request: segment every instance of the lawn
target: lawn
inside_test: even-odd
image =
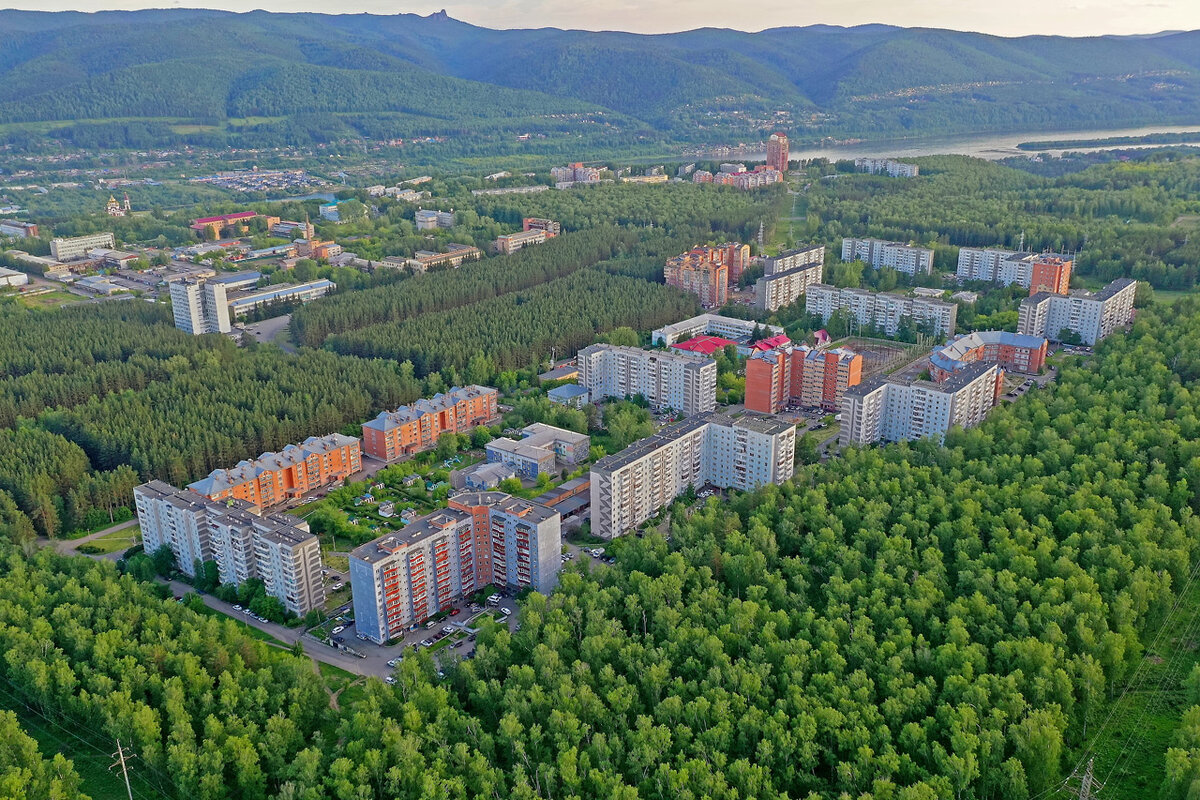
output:
[[[95,555],[106,555],[114,552],[127,550],[140,541],[140,526],[135,526],[112,532],[77,547],[77,552]]]
[[[56,290],[48,293],[35,295],[19,295],[19,302],[30,308],[55,308],[70,303],[81,302],[86,298],[64,291]]]
[[[1154,299],[1156,303],[1170,304],[1184,297],[1193,296],[1197,293],[1192,290],[1185,291],[1165,290],[1154,289]]]

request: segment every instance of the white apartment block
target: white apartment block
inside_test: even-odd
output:
[[[652,334],[652,343],[669,346],[702,335],[710,335],[733,340],[744,340],[751,336],[756,326],[761,330],[768,330],[768,336],[774,336],[786,333],[782,327],[758,323],[752,320],[745,320],[713,314],[703,314],[654,330]]]
[[[781,252],[778,256],[764,258],[764,274],[768,276],[793,270],[798,268],[824,264],[825,254],[825,245],[809,245],[804,247]]]
[[[1079,291],[1064,295],[1041,292],[1020,301],[1017,333],[1044,337],[1053,341],[1061,341],[1061,332],[1065,330],[1077,333],[1084,344],[1094,345],[1118,328],[1130,324],[1134,315],[1133,305],[1136,292],[1136,281],[1129,278],[1118,278],[1096,293]]]
[[[846,389],[841,408],[842,425],[840,440],[841,445],[862,445],[878,442],[908,441],[929,438],[942,442],[945,434],[952,426],[969,427],[979,424],[995,404],[1002,385],[1003,370],[994,363],[974,362],[942,383],[876,378]]]
[[[608,397],[622,398],[639,394],[645,397],[654,408],[671,408],[688,416],[714,410],[716,403],[716,385],[717,369],[715,360],[688,355],[642,350],[638,348],[596,344],[578,352],[579,384],[588,389],[590,402],[598,402]]]
[[[956,274],[959,281],[972,280],[992,282],[1004,285],[1016,284],[1027,288],[1031,285],[1033,253],[990,248],[965,248],[960,248]]]
[[[908,297],[853,288],[839,288],[824,284],[814,284],[806,289],[806,313],[820,315],[825,323],[837,310],[846,309],[859,326],[876,326],[888,336],[896,336],[903,318],[910,317],[915,324],[929,324],[935,336],[949,336],[955,332],[957,305],[937,299],[920,297]]]
[[[901,177],[910,178],[919,176],[919,169],[918,165],[888,159],[874,158],[856,158],[855,167],[857,171],[873,174],[885,174],[891,177]]]
[[[115,239],[113,233],[105,232],[66,238],[53,238],[50,245],[52,257],[56,260],[63,261],[84,257],[91,249],[102,248],[115,249]]]
[[[706,484],[746,491],[790,479],[794,475],[795,424],[751,412],[737,418],[711,412],[688,418],[597,462],[590,473],[591,533],[610,540],[637,527],[684,492],[689,485],[698,488]]]
[[[227,297],[227,286],[219,282],[212,282],[197,278],[191,278],[172,282],[169,288],[175,325],[178,329],[193,335],[209,333],[227,333],[231,331],[229,304]]]
[[[896,242],[873,239],[848,238],[843,238],[842,261],[862,261],[876,268],[889,267],[908,275],[929,274],[933,272],[933,250]]]
[[[813,265],[796,267],[786,271],[767,274],[756,282],[756,305],[761,309],[771,312],[796,302],[813,285],[820,284],[823,278],[823,263],[819,262]]]
[[[258,507],[241,500],[212,501],[190,490],[180,490],[161,481],[152,481],[135,488],[134,497],[146,551],[151,552],[165,546],[171,549],[181,570],[194,577],[196,562],[213,561],[217,563],[221,582],[236,585],[253,578],[261,579],[268,594],[279,599],[286,609],[299,616],[324,605],[325,591],[321,574],[321,555],[319,541],[302,519],[283,514],[263,515]]]

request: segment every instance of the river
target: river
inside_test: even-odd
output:
[[[834,160],[862,157],[913,157],[946,154],[958,154],[993,160],[997,160],[1014,156],[1034,156],[1036,152],[1019,150],[1016,146],[1023,142],[1036,141],[1098,139],[1120,136],[1141,136],[1154,133],[1196,133],[1187,143],[1200,145],[1200,123],[1192,125],[1176,126],[1152,126],[1133,128],[1077,131],[1041,131],[1021,133],[982,134],[865,141],[853,144],[800,147],[790,150],[791,160],[822,158]],[[1071,147],[1064,150],[1076,152],[1170,146],[1159,144],[1140,144],[1136,145],[1107,145],[1099,147]],[[729,158],[734,161],[765,161],[765,153],[759,152]],[[1050,149],[1043,151],[1058,155],[1065,149]]]

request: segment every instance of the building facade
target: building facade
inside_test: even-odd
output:
[[[694,356],[603,344],[596,344],[579,351],[577,361],[580,373],[579,384],[588,389],[590,401],[594,403],[609,397],[622,398],[641,394],[654,408],[671,408],[685,415],[692,415],[714,410],[716,403],[716,363],[713,359]]]
[[[956,337],[940,348],[934,350],[930,357],[930,372],[934,381],[939,382],[947,380],[971,363],[980,361],[997,364],[1005,370],[1029,374],[1039,373],[1044,367],[1048,343],[1043,336],[1031,336],[1003,331],[978,331]]]
[[[261,579],[267,593],[280,601],[287,610],[299,616],[324,605],[326,592],[322,581],[320,542],[302,519],[283,514],[263,515],[259,506],[245,501],[232,499],[215,501],[190,491],[180,490],[161,481],[152,481],[135,489],[134,498],[146,552],[152,552],[165,546],[171,549],[178,566],[184,573],[195,577],[197,562],[216,561],[221,582],[236,585],[250,579]]]
[[[811,286],[820,284],[823,279],[823,263],[819,262],[811,265],[795,267],[785,271],[771,273],[759,279],[756,283],[756,292],[755,303],[758,308],[768,311],[774,311],[796,302]]]
[[[508,465],[514,469],[517,476],[527,479],[537,479],[539,474],[554,474],[559,463],[571,465],[587,458],[590,446],[590,436],[540,423],[535,423],[521,430],[522,438],[518,440],[502,437],[488,442],[485,448],[488,462]]]
[[[36,224],[18,220],[8,219],[0,219],[0,237],[27,238],[37,238],[39,235],[39,230]]]
[[[326,279],[319,279],[300,284],[271,286],[255,289],[232,292],[228,296],[228,314],[235,318],[260,308],[276,303],[308,302],[325,295],[336,288],[336,284]]]
[[[697,295],[704,307],[719,307],[727,301],[729,283],[736,283],[750,262],[750,246],[734,242],[715,246],[698,246],[687,252],[668,260],[664,269],[664,276],[667,284]]]
[[[753,353],[747,361],[746,374],[745,406],[748,410],[768,414],[775,414],[794,404],[809,408],[838,409],[847,389],[860,383],[862,379],[863,357],[847,348],[824,349],[786,343],[768,350]]]
[[[999,398],[1003,384],[1003,371],[997,364],[978,361],[966,366],[942,382],[888,378],[873,378],[847,390],[842,402],[840,441],[842,445],[862,445],[878,442],[908,441],[929,438],[942,442],[946,433],[953,426],[970,427],[980,423]]]
[[[824,264],[825,256],[825,245],[808,245],[803,247],[784,251],[775,256],[768,256],[763,259],[764,275],[768,276],[793,270],[798,268]]]
[[[357,630],[379,644],[402,635],[411,625],[420,623],[487,585],[502,585],[518,589],[529,587],[547,594],[555,587],[561,562],[561,518],[557,511],[499,492],[474,492],[450,497],[447,508],[409,523],[400,531],[386,535],[354,550],[350,557],[350,572]]]
[[[414,214],[415,227],[419,231],[454,227],[456,220],[455,214],[451,211],[449,212],[433,210],[419,209]]]
[[[318,488],[340,481],[362,469],[359,439],[335,433],[322,437],[310,437],[300,444],[290,444],[277,453],[268,452],[251,461],[245,459],[230,469],[216,469],[204,478],[189,485],[189,489],[212,500],[239,499],[263,508],[269,508],[290,499],[300,498]]]
[[[1030,289],[1030,295],[1043,291],[1058,293],[1068,293],[1074,258],[1065,255],[1048,253],[1037,254],[992,248],[960,248],[956,276],[960,281],[973,280],[992,282],[1002,285],[1016,285]]]
[[[198,278],[187,278],[170,282],[169,288],[175,327],[192,335],[211,333],[229,333],[231,329],[227,284]]]
[[[780,131],[769,135],[766,146],[766,166],[781,173],[786,173],[789,166],[789,145],[787,136]]]
[[[888,159],[874,158],[855,158],[855,167],[857,171],[866,173],[887,175],[891,177],[901,177],[910,178],[919,176],[919,169],[918,165]]]
[[[935,336],[953,335],[956,323],[957,305],[933,298],[909,297],[852,288],[839,288],[823,284],[809,286],[805,293],[807,313],[820,315],[826,323],[837,310],[845,309],[859,326],[872,326],[881,330],[888,336],[895,336],[905,318],[911,319],[914,324],[927,326]]]
[[[781,483],[794,475],[795,426],[791,423],[749,413],[737,418],[710,411],[671,425],[617,453],[597,461],[590,474],[591,533],[609,540],[636,528],[684,492],[689,485],[699,488],[707,484],[748,491],[770,483]]]
[[[703,335],[712,335],[732,340],[749,342],[755,329],[766,332],[769,337],[786,333],[782,327],[713,314],[701,314],[653,331],[651,340],[655,345],[662,344],[668,346]]]
[[[871,239],[844,238],[841,259],[846,262],[858,260],[877,268],[888,267],[909,275],[931,274],[933,270],[933,250],[897,242]]]
[[[1075,333],[1083,344],[1094,345],[1120,327],[1130,324],[1133,318],[1136,281],[1128,278],[1118,278],[1096,293],[1078,291],[1065,294],[1037,293],[1023,300],[1019,306],[1018,333],[1048,338],[1052,341],[1061,341],[1063,332]]]
[[[498,417],[497,389],[476,385],[465,387],[458,387],[389,412],[382,412],[374,419],[363,424],[363,449],[371,457],[385,461],[391,461],[436,447],[439,436],[444,433],[469,433],[477,426],[490,424]]]
[[[512,254],[527,246],[541,244],[546,241],[548,235],[542,230],[535,229],[526,231],[498,236],[494,243],[496,251],[502,254]]]
[[[116,245],[114,236],[110,231],[67,238],[53,238],[50,245],[52,258],[58,261],[65,261],[85,256],[90,249],[105,248],[113,249]]]
[[[547,238],[552,238],[561,234],[561,227],[559,222],[553,220],[542,218],[523,218],[522,223],[522,231],[529,231],[539,230],[544,232]]]

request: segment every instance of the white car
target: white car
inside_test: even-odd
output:
[[[331,590],[333,591],[337,591],[343,588],[344,584],[343,582],[339,582],[332,585]]]
[[[455,628],[451,626],[446,626],[441,629],[443,634],[450,634],[454,632]]]
[[[233,605],[233,610],[240,612],[243,610],[241,605]]]
[[[505,608],[501,608],[500,610],[503,615],[506,616],[510,616],[513,612],[509,609]]]
[[[392,668],[396,667],[399,661],[398,659],[392,659],[386,662],[388,667]]]
[[[340,633],[345,630],[345,626],[340,625],[335,627],[331,630],[331,634],[335,635]]]
[[[384,678],[385,682],[390,685],[394,685],[398,682],[395,677],[389,675]]]

